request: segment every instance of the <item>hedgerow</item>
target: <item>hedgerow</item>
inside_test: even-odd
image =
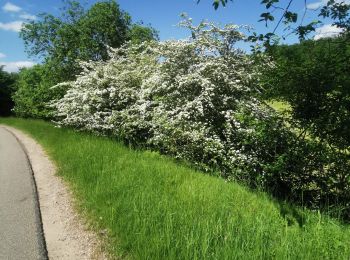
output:
[[[268,106],[260,98],[260,78],[264,72],[275,66],[268,56],[258,53],[248,55],[241,50],[234,47],[237,42],[246,39],[241,30],[249,28],[230,25],[221,28],[211,23],[203,22],[195,27],[189,18],[180,23],[191,30],[192,36],[189,40],[142,43],[138,45],[126,45],[117,49],[110,49],[110,59],[106,61],[94,61],[81,63],[82,72],[75,81],[61,83],[55,87],[68,89],[65,96],[52,104],[55,110],[58,124],[118,137],[132,145],[150,148],[192,163],[202,170],[219,172],[223,177],[267,190],[278,196],[317,207],[336,202],[341,197],[343,201],[349,201],[349,180],[340,176],[347,172],[348,166],[341,168],[332,162],[331,154],[323,144],[303,138],[292,129]]]

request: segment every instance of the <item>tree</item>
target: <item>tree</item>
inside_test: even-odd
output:
[[[36,65],[30,68],[24,68],[20,70],[16,84],[16,91],[13,96],[13,100],[15,104],[14,111],[16,115],[21,117],[40,118],[47,119],[52,117],[52,110],[49,106],[50,101],[63,95],[64,91],[61,89],[55,88],[51,88],[55,81],[54,75],[51,71],[51,67],[47,65]]]
[[[14,87],[15,79],[16,75],[8,73],[3,70],[3,66],[0,66],[0,116],[8,116],[12,113],[12,109],[14,105],[14,103],[12,99],[12,95],[15,89]]]
[[[267,87],[268,93],[271,98],[281,98],[289,102],[293,108],[292,112],[293,118],[297,119],[303,128],[308,129],[309,133],[339,148],[345,149],[350,146],[350,78],[349,74],[350,68],[350,42],[340,38],[333,39],[323,39],[316,41],[305,41],[299,44],[292,45],[276,46],[270,48],[269,53],[273,56],[276,63],[276,67],[271,73],[267,75],[268,83]]]
[[[78,65],[79,61],[99,61],[109,59],[109,47],[120,47],[128,41],[135,43],[159,39],[156,30],[151,27],[140,24],[133,24],[129,14],[121,10],[116,1],[110,0],[96,3],[87,10],[77,1],[66,1],[61,15],[57,17],[46,13],[39,15],[39,20],[26,23],[19,34],[24,41],[26,49],[29,55],[43,59],[43,65],[37,65],[30,69],[23,69],[19,74],[19,79],[17,85],[18,90],[15,95],[15,111],[17,115],[24,117],[50,118],[52,110],[48,105],[52,100],[60,97],[65,93],[65,89],[51,89],[51,87],[63,81],[72,80],[81,72],[81,67]]]
[[[127,41],[131,40],[139,41],[157,39],[157,32],[152,27],[144,27],[140,25],[134,25],[129,14],[121,10],[118,4],[113,0],[95,3],[89,10],[85,10],[78,1],[68,1],[62,11],[61,16],[57,17],[46,13],[39,15],[39,20],[30,22],[24,25],[21,31],[20,36],[24,41],[26,49],[29,55],[44,58],[44,62],[55,68],[57,83],[66,80],[74,79],[75,75],[79,73],[78,60],[88,61],[89,60],[104,60],[108,59],[108,47],[119,47]]]
[[[140,24],[133,24],[129,32],[128,37],[130,40],[132,44],[139,44],[146,41],[159,40],[158,33],[155,29],[150,26],[143,26],[142,23],[138,23]]]
[[[119,47],[128,40],[128,35],[131,25],[131,17],[125,12],[121,10],[115,1],[109,1],[107,2],[99,2],[92,6],[79,20],[76,27],[79,31],[79,46],[77,46],[78,50],[76,54],[78,59],[85,60],[104,60],[108,59],[108,55],[107,46],[114,47]]]
[[[277,64],[276,69],[266,77],[268,84],[267,88],[269,97],[281,98],[289,102],[293,109],[291,114],[301,128],[316,137],[332,146],[346,150],[350,143],[350,115],[350,80],[349,76],[350,44],[350,5],[348,1],[342,0],[329,0],[317,10],[319,17],[331,20],[333,25],[342,30],[340,36],[335,39],[312,41],[305,40],[308,34],[316,29],[322,21],[314,21],[308,24],[302,24],[307,10],[306,0],[304,14],[301,18],[292,8],[292,3],[296,0],[287,0],[285,7],[281,6],[282,0],[262,0],[261,4],[265,6],[267,11],[261,14],[260,21],[267,23],[275,23],[274,29],[265,35],[254,33],[247,39],[253,41],[263,41],[267,51],[272,55]],[[299,36],[301,43],[293,46],[273,46],[272,40],[277,38],[276,29],[283,24],[287,35],[293,33]],[[217,8],[221,5],[226,5],[230,0],[214,0],[214,7]],[[282,16],[275,20],[276,14],[279,10]]]

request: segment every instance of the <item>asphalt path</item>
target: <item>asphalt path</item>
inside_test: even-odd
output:
[[[47,255],[43,233],[35,183],[31,167],[25,151],[21,144],[11,132],[0,126],[0,259],[8,260],[27,259],[25,260],[38,259],[47,259]]]

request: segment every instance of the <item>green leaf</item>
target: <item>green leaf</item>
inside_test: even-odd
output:
[[[286,12],[285,12],[284,16],[286,21],[284,22],[287,23],[292,23],[290,22],[294,23],[297,22],[298,16],[298,14],[293,12],[288,11]]]

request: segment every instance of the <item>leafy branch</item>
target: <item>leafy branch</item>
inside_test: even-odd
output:
[[[276,33],[282,23],[285,27],[284,31],[290,32],[281,36],[284,39],[291,34],[296,34],[301,41],[306,39],[309,34],[315,31],[318,26],[323,23],[320,20],[316,20],[304,25],[305,16],[308,9],[306,0],[304,0],[304,12],[300,19],[298,13],[290,8],[295,0],[289,0],[285,7],[277,5],[282,1],[278,0],[262,0],[261,4],[265,6],[267,11],[260,14],[259,22],[265,22],[266,28],[270,22],[278,21],[273,30],[265,34],[259,34],[253,33],[249,38],[250,41],[263,41],[265,46],[269,46],[271,43],[280,37]],[[345,1],[329,0],[320,10],[318,16],[325,19],[328,18],[333,21],[332,25],[342,29],[342,34],[348,34],[350,31],[350,17],[349,13],[350,9],[350,4],[347,4]],[[233,2],[233,0],[213,0],[213,6],[216,11],[221,6],[225,7],[229,1]],[[274,14],[276,10],[282,11],[281,16],[277,20]],[[299,25],[293,26],[297,24],[299,21]],[[198,3],[202,0],[198,0],[197,3]]]

